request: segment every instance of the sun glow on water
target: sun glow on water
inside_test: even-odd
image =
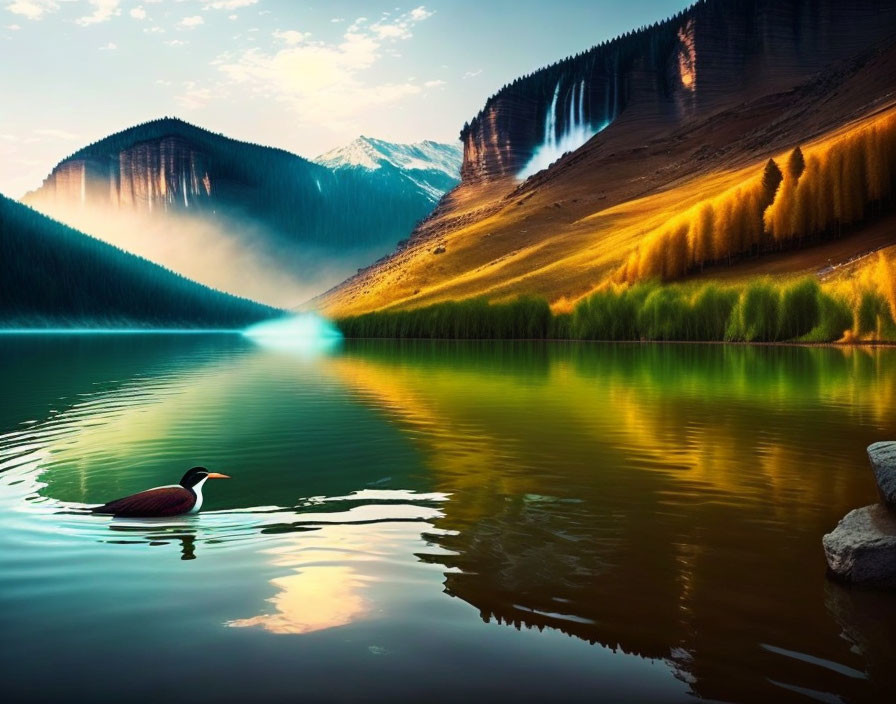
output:
[[[281,349],[293,349],[313,351],[325,351],[338,346],[342,339],[342,334],[332,322],[314,313],[305,313],[254,324],[242,332],[244,336],[263,346]]]

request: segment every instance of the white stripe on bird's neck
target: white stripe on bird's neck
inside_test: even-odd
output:
[[[196,496],[196,500],[192,508],[187,513],[198,513],[203,503],[202,486],[208,480],[207,476],[192,487],[192,489]]]

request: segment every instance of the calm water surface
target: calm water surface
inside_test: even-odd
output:
[[[864,446],[896,435],[896,350],[649,345],[353,342],[324,354],[267,349],[236,336],[0,336],[0,691],[5,701],[345,701],[496,700],[569,701],[875,701],[891,696],[896,680],[896,597],[840,587],[825,580],[820,539],[847,510],[876,500]],[[174,480],[196,463],[233,475],[233,481],[209,483],[202,515],[180,519],[129,521],[85,514],[83,507]]]

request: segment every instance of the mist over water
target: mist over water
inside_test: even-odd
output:
[[[254,324],[242,332],[245,337],[262,346],[270,348],[305,351],[311,353],[318,353],[336,349],[343,340],[343,336],[337,327],[327,319],[314,313],[302,313]]]
[[[328,250],[321,247],[298,242],[291,242],[250,218],[234,214],[206,212],[189,213],[181,211],[142,213],[95,205],[87,207],[55,205],[46,214],[75,228],[212,288],[287,310],[296,308],[344,280],[385,253],[383,247],[362,247]]]

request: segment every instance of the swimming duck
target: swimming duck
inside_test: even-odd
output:
[[[209,471],[203,467],[197,466],[188,470],[178,484],[156,487],[92,508],[92,512],[124,517],[167,517],[185,514],[198,513],[203,503],[202,487],[207,479],[230,479],[228,475]]]

